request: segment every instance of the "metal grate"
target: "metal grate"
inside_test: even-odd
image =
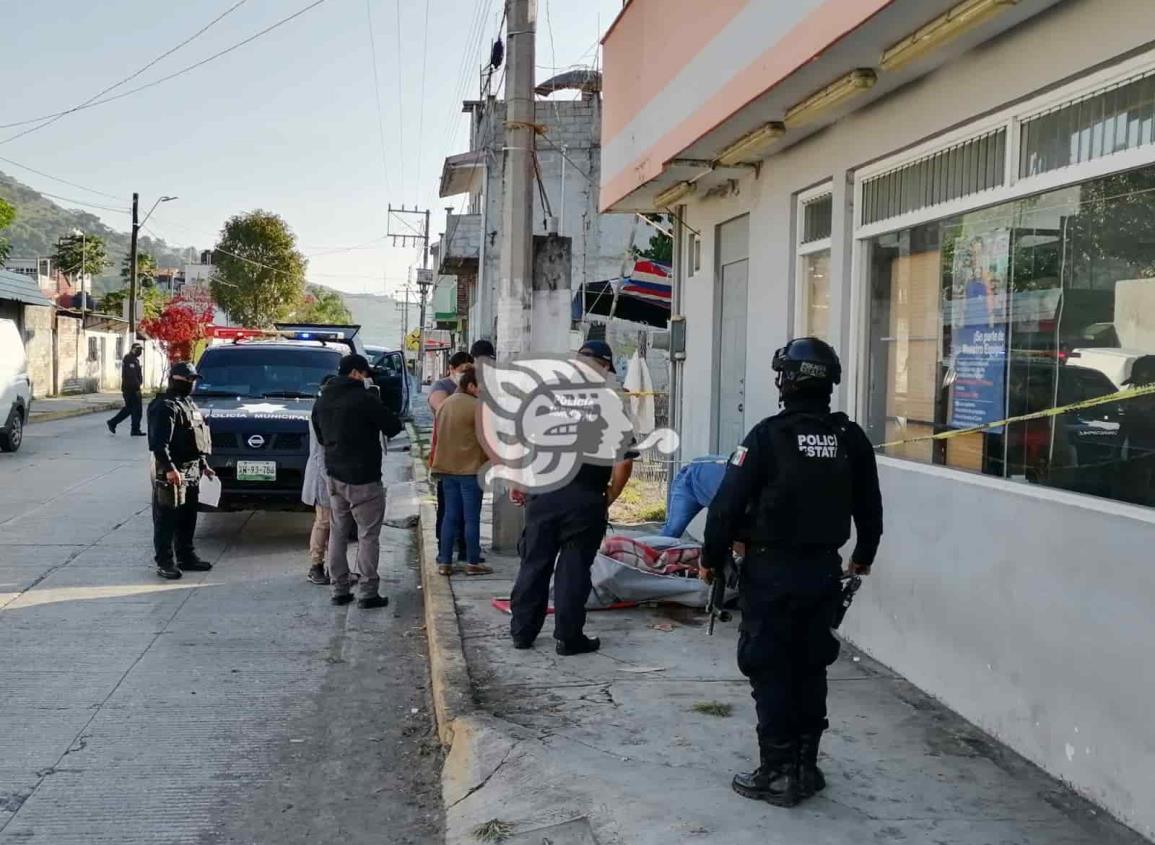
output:
[[[1030,177],[1155,143],[1155,76],[1147,76],[1096,94],[1025,121],[1021,126],[1019,172],[1020,177]]]
[[[863,184],[862,211],[862,225],[868,225],[1004,185],[1006,176],[1006,128],[1001,128],[992,132],[869,180]]]
[[[802,244],[808,244],[830,238],[832,234],[832,195],[826,195],[807,202],[803,207]]]

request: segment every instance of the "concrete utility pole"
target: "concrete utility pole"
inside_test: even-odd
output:
[[[506,0],[507,44],[506,119],[505,129],[504,170],[506,181],[502,219],[500,265],[497,298],[497,318],[496,347],[499,360],[507,361],[530,350],[532,304],[534,148],[535,140],[535,48],[536,0]],[[494,498],[493,544],[496,551],[516,550],[524,519],[522,510],[514,506],[499,487]]]
[[[128,315],[129,323],[129,346],[136,339],[137,319],[138,271],[138,242],[140,225],[139,218],[139,194],[134,191],[132,201],[132,224],[130,246],[129,311]]]
[[[428,293],[433,283],[433,273],[429,268],[430,247],[429,242],[430,212],[427,208],[424,213],[424,240],[422,268],[418,275],[418,286],[420,294],[418,360],[418,374],[419,384],[424,384],[426,338],[425,329]]]
[[[422,266],[417,275],[417,283],[420,293],[420,320],[418,328],[419,341],[418,345],[417,376],[419,385],[424,383],[425,329],[425,314],[426,292],[432,285],[432,271],[428,268],[430,249],[429,235],[430,227],[430,211],[404,208],[394,209],[390,204],[388,208],[387,227],[387,235],[395,246],[400,242],[402,246],[421,244],[423,251]],[[423,218],[423,226],[419,230],[405,218],[417,215]],[[394,231],[394,221],[402,227],[403,231]]]

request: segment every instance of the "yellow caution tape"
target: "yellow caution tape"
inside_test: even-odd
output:
[[[1008,418],[974,427],[953,430],[901,440],[892,441],[877,445],[874,449],[885,449],[915,443],[953,439],[960,436],[987,431],[1005,426],[1010,424],[1057,416],[1071,412],[1141,397],[1155,395],[1155,384],[1141,387],[1131,388],[1115,393],[1041,411]]]

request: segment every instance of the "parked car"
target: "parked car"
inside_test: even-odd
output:
[[[192,396],[204,413],[211,432],[213,451],[208,461],[223,482],[219,510],[305,510],[299,498],[309,451],[308,429],[313,405],[326,375],[335,374],[341,357],[353,351],[364,354],[364,348],[356,338],[358,326],[293,326],[278,326],[280,337],[240,340],[206,349],[196,365],[201,376]],[[374,368],[374,381],[383,401],[396,408],[405,406],[407,386],[385,368]]]
[[[32,401],[32,385],[28,375],[26,352],[21,334],[15,322],[9,319],[0,319],[0,451],[16,452],[22,444],[24,428],[27,423]]]

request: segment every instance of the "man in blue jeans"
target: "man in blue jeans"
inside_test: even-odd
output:
[[[701,510],[708,508],[719,488],[726,473],[727,456],[710,455],[694,459],[679,470],[671,486],[667,508],[667,520],[661,531],[662,536],[678,538],[682,536],[692,520]]]

